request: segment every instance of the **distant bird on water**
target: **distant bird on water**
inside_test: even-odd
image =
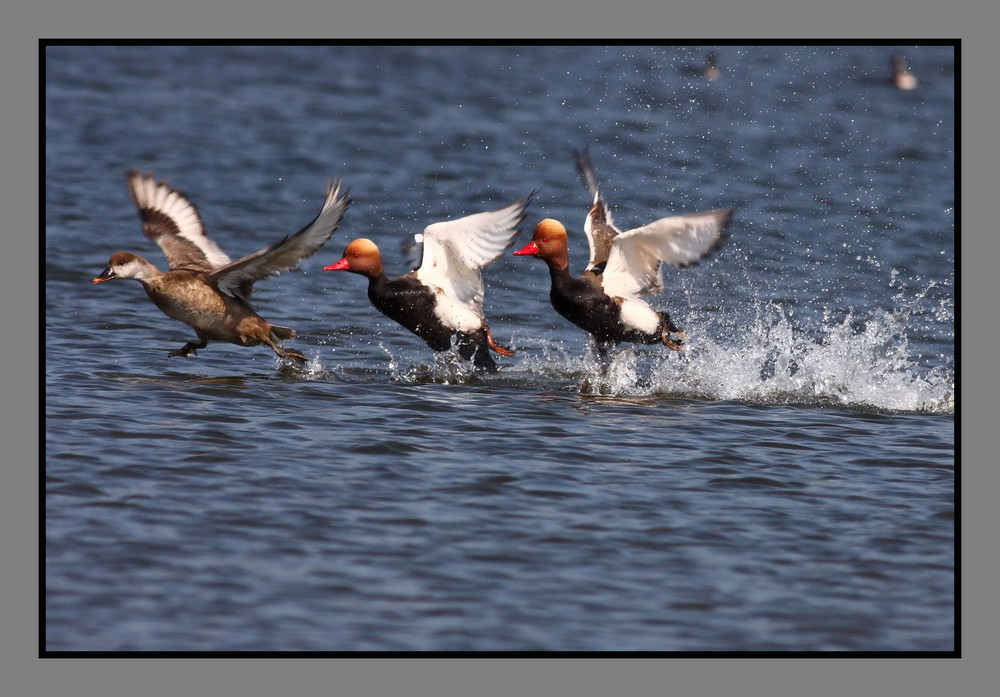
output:
[[[911,90],[916,88],[918,83],[916,76],[908,68],[905,58],[901,55],[897,55],[892,57],[891,61],[893,81],[897,88],[905,90]]]

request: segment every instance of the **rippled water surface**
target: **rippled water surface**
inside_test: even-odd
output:
[[[955,630],[955,53],[951,47],[720,47],[723,77],[711,83],[692,70],[709,49],[698,47],[52,47],[45,59],[45,648],[52,650],[796,650],[952,650]],[[576,174],[570,151],[588,144],[617,223],[627,229],[669,214],[735,205],[737,212],[729,243],[700,267],[665,270],[665,293],[654,298],[690,336],[686,352],[622,347],[605,370],[594,361],[585,336],[551,310],[546,267],[535,259],[507,256],[485,270],[486,312],[495,337],[517,349],[496,374],[476,375],[450,355],[437,355],[368,305],[363,278],[323,272],[354,236],[376,239],[392,274],[408,270],[404,243],[431,222],[506,204],[538,188],[518,244],[543,216],[567,223],[574,271],[587,262],[582,226],[589,199]],[[305,367],[282,366],[268,349],[211,344],[192,359],[166,357],[195,335],[158,312],[135,282],[89,284],[115,250],[132,250],[164,269],[163,255],[142,234],[123,181],[128,168],[152,170],[192,196],[213,238],[235,259],[295,231],[319,210],[326,177],[343,177],[356,200],[331,243],[297,270],[257,283],[254,303],[263,316],[300,332],[292,344],[311,359]],[[921,81],[916,91],[897,91],[887,79],[892,53],[904,53]]]

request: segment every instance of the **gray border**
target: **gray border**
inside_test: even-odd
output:
[[[997,238],[988,220],[967,203],[996,195],[994,137],[976,128],[973,118],[995,113],[996,81],[988,79],[984,68],[998,65],[992,49],[996,12],[969,7],[959,17],[954,5],[918,6],[898,0],[876,6],[821,5],[806,11],[799,2],[739,3],[731,9],[707,4],[668,7],[643,0],[631,11],[621,5],[548,8],[526,0],[470,9],[466,2],[369,2],[347,8],[312,0],[298,13],[283,2],[230,14],[231,2],[176,2],[145,9],[119,0],[88,3],[44,1],[6,10],[0,45],[0,82],[4,87],[4,128],[17,134],[5,137],[1,187],[4,203],[4,254],[0,258],[5,323],[19,331],[8,335],[8,346],[25,347],[39,322],[38,303],[10,303],[26,287],[42,288],[32,263],[38,256],[37,225],[38,175],[37,62],[39,37],[97,36],[312,36],[318,26],[330,37],[615,37],[790,37],[857,36],[860,30],[874,37],[962,37],[963,87],[983,85],[963,91],[962,143],[975,143],[963,156],[963,241],[977,253],[963,265],[960,288],[963,316],[976,317],[977,304],[996,297],[969,280],[989,277],[983,265],[996,258],[984,244]],[[2,362],[4,459],[0,471],[0,547],[4,554],[0,650],[4,688],[17,695],[212,695],[338,694],[359,695],[642,694],[840,695],[854,693],[915,696],[950,693],[973,694],[986,677],[995,644],[981,641],[997,604],[980,589],[995,575],[996,554],[963,554],[963,606],[976,608],[961,625],[964,660],[664,659],[616,660],[461,659],[213,660],[144,660],[38,659],[37,521],[40,365],[30,349],[23,353],[9,351]],[[968,437],[960,439],[964,464],[963,485],[963,550],[984,549],[994,529],[980,515],[990,507],[975,505],[991,488],[986,479],[997,467]],[[961,420],[966,435],[994,425],[995,411],[980,408]],[[973,398],[961,391],[960,416]],[[986,342],[963,342],[962,360],[973,346]],[[960,359],[960,377],[970,370]]]

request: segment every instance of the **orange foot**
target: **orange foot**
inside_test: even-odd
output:
[[[490,329],[487,325],[483,325],[484,330],[485,328],[489,348],[501,355],[509,357],[515,355],[515,351],[513,350],[499,345],[494,342]]]
[[[679,351],[684,350],[684,344],[683,340],[688,337],[684,331],[672,332],[663,327],[661,338],[662,342],[669,348],[675,351]]]

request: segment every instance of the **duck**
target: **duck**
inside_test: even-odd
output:
[[[340,181],[327,183],[325,200],[319,214],[302,229],[261,250],[232,261],[207,234],[198,209],[181,190],[173,187],[165,180],[157,182],[153,174],[130,170],[127,175],[128,190],[141,219],[143,232],[160,247],[168,262],[168,271],[162,271],[145,259],[131,252],[120,251],[113,254],[104,270],[92,280],[93,285],[121,279],[138,280],[156,307],[168,316],[192,327],[199,338],[170,353],[168,357],[181,356],[190,358],[211,341],[225,342],[243,346],[267,345],[280,358],[304,363],[307,357],[296,349],[284,348],[283,343],[296,335],[293,329],[268,322],[256,313],[249,304],[254,282],[296,267],[300,261],[318,252],[338,228],[352,200]]]
[[[706,64],[703,73],[705,79],[711,82],[720,78],[722,73],[718,60],[718,54],[714,52],[710,52],[706,54]]]
[[[683,350],[686,335],[670,318],[669,313],[652,308],[641,296],[663,292],[662,263],[681,268],[695,265],[722,246],[729,234],[725,231],[732,221],[732,208],[661,218],[646,225],[623,232],[615,226],[607,203],[600,191],[593,164],[586,149],[573,152],[583,183],[593,195],[593,203],[584,220],[584,230],[590,247],[590,259],[581,276],[573,276],[569,269],[568,233],[564,224],[551,217],[539,222],[529,243],[514,252],[514,256],[536,256],[547,264],[551,278],[550,301],[557,313],[591,335],[600,356],[606,358],[610,350],[622,343],[661,344],[675,351]]]
[[[892,56],[891,62],[893,81],[896,87],[903,90],[911,90],[916,88],[918,83],[916,76],[908,68],[905,58],[900,55]]]
[[[483,312],[484,288],[481,269],[500,257],[511,247],[525,217],[527,207],[536,191],[502,208],[428,225],[422,233],[414,236],[422,246],[419,266],[407,274],[393,278],[386,274],[378,246],[369,238],[359,238],[348,243],[340,260],[325,267],[325,271],[348,271],[368,278],[367,296],[375,309],[416,335],[436,352],[448,351],[454,346],[463,360],[472,360],[475,370],[497,371],[498,367],[490,351],[502,356],[514,356],[514,351],[495,342]]]
[[[679,72],[683,76],[689,78],[702,78],[710,82],[714,82],[720,78],[722,74],[717,52],[713,51],[705,53],[704,64],[696,64],[690,63],[680,66]]]

